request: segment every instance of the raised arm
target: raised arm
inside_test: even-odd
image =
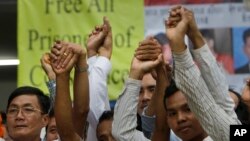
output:
[[[86,60],[86,53],[84,49],[79,45],[71,43],[70,42],[69,47],[72,47],[73,52],[75,55],[76,53],[78,57],[75,65],[74,82],[74,87],[73,85],[74,92],[73,111],[73,117],[75,130],[77,131],[78,135],[82,137],[83,138],[87,117],[89,110],[89,89],[88,70],[88,66]]]
[[[141,42],[139,47],[136,50],[135,57],[140,60],[142,61],[153,60],[157,59],[160,54],[162,53],[161,46],[158,42],[157,40],[152,37],[148,37],[145,41]],[[155,91],[155,93],[152,97],[149,103],[147,108],[145,109],[144,114],[148,116],[155,116],[155,111],[157,100],[157,94]],[[157,76],[155,71],[154,69],[151,73],[154,78],[155,80]]]
[[[107,78],[109,73],[111,69],[111,63],[109,59],[110,59],[112,52],[112,39],[111,28],[110,26],[107,30],[106,28],[111,25],[106,25],[105,21],[106,22],[108,22],[106,18],[104,18],[104,23],[100,26],[98,26],[98,31],[96,27],[94,31],[93,31],[88,40],[88,48],[93,48],[94,45],[97,50],[98,55],[96,59],[95,63],[93,63],[89,73],[90,93],[90,111],[88,116],[88,120],[91,126],[94,130],[95,131],[99,118],[104,111],[106,110],[110,110],[107,87]],[[111,41],[105,44],[106,40],[107,40]],[[104,53],[109,55],[107,56],[103,55]]]
[[[156,116],[155,129],[153,133],[152,140],[153,141],[157,141],[162,140],[166,141],[170,140],[170,129],[167,124],[166,119],[166,111],[165,111],[163,99],[164,99],[165,90],[169,84],[169,82],[171,79],[171,71],[169,67],[170,66],[163,65],[158,67],[157,68],[157,83],[156,87],[157,101],[158,101],[156,105]]]
[[[56,79],[56,75],[51,65],[51,60],[49,54],[50,53],[46,53],[44,54],[43,54],[40,60],[41,64],[41,65],[49,80],[50,81],[46,82],[49,92],[50,96],[51,103],[51,107],[53,107],[54,103],[55,95],[56,84],[55,83]]]
[[[189,38],[192,42],[194,46],[194,50],[193,52],[194,58],[198,64],[201,72],[201,74],[206,84],[214,99],[219,106],[225,110],[229,117],[235,118],[237,121],[237,117],[234,110],[234,103],[232,99],[229,94],[227,81],[222,67],[217,63],[216,59],[205,42],[203,37],[195,21],[194,15],[192,11],[185,9],[186,13],[188,13],[184,15],[188,15],[189,20],[188,21],[188,29],[187,34]]]
[[[146,124],[148,123],[143,123],[144,121],[144,117],[146,121],[145,117],[150,118],[148,117],[154,118],[151,116],[156,116],[156,120],[155,123],[150,123],[155,125],[155,128],[150,130],[152,132],[154,131],[152,138],[152,140],[169,140],[170,135],[170,131],[169,127],[165,124],[166,122],[166,113],[164,109],[163,100],[165,92],[166,87],[169,85],[169,80],[171,80],[171,69],[168,64],[164,64],[164,62],[161,63],[161,64],[157,66],[155,70],[156,74],[156,90],[148,106],[147,110],[145,110],[144,115],[142,115],[142,125]],[[149,37],[153,41],[157,44],[159,45],[157,46],[140,46],[136,51],[136,57],[140,60],[152,60],[156,59],[158,55],[162,52],[160,45],[157,41]],[[150,128],[150,125],[146,125],[149,126]]]
[[[112,125],[112,133],[115,139],[117,140],[121,140],[125,141],[130,140],[148,140],[143,134],[142,132],[136,130],[137,122],[137,116],[136,118],[138,101],[142,78],[145,73],[152,71],[153,68],[159,64],[162,56],[163,55],[159,55],[157,59],[153,61],[150,60],[146,61],[141,61],[134,57],[132,61],[129,75],[129,79],[126,82],[123,90],[117,101],[115,108],[113,124]]]
[[[65,140],[79,141],[81,138],[78,132],[78,127],[74,127],[74,122],[78,122],[73,120],[73,118],[72,113],[76,114],[76,111],[72,112],[72,106],[70,96],[69,81],[70,77],[70,73],[73,67],[76,63],[83,52],[76,52],[73,48],[69,48],[67,47],[72,47],[72,44],[70,44],[63,42],[59,42],[54,45],[54,46],[52,50],[53,58],[54,59],[52,64],[53,68],[56,73],[56,84],[57,82],[56,90],[55,111],[55,115],[57,124],[58,132],[62,141]],[[86,91],[82,93],[82,95],[86,95]],[[81,106],[85,106],[83,102]],[[78,124],[82,124],[79,121]],[[83,78],[86,79],[88,78]]]
[[[229,140],[229,128],[231,124],[239,124],[233,117],[229,117],[225,110],[216,103],[205,82],[199,69],[195,64],[191,55],[189,51],[186,47],[184,43],[184,36],[186,32],[187,34],[188,28],[188,14],[184,7],[180,8],[181,21],[177,23],[173,28],[171,25],[171,21],[166,22],[166,33],[170,41],[170,46],[172,47],[174,59],[174,74],[176,83],[179,89],[185,94],[189,104],[190,108],[195,114],[205,131],[215,140]]]

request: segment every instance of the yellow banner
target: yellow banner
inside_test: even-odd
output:
[[[47,76],[43,71],[40,64],[40,59],[43,53],[48,52],[56,39],[78,43],[85,46],[88,35],[96,25],[101,25],[103,16],[107,16],[111,24],[113,33],[113,52],[111,61],[113,66],[110,74],[108,78],[108,83],[109,95],[111,100],[116,99],[122,88],[124,80],[129,70],[131,59],[134,53],[135,48],[138,46],[138,42],[144,38],[144,17],[143,0],[66,0],[18,0],[18,57],[20,60],[20,64],[18,67],[18,86],[29,85],[37,87],[48,93],[48,90],[45,83],[47,80]]]

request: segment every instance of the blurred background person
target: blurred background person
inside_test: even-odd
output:
[[[230,54],[222,53],[218,53],[216,50],[216,46],[215,48],[216,43],[215,34],[214,36],[214,31],[211,29],[202,29],[200,30],[202,35],[203,35],[204,39],[206,42],[212,53],[215,57],[218,63],[223,67],[225,72],[229,74],[233,74],[234,72],[234,68],[233,64],[234,64],[232,56]]]
[[[249,62],[250,58],[250,28],[249,28],[245,30],[242,37],[243,39],[244,44],[243,46],[244,52],[246,55],[248,59],[248,62],[244,65],[240,67],[235,70],[236,73],[250,73],[250,66]]]

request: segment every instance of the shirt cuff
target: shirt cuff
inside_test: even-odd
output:
[[[56,87],[56,81],[54,80],[48,80],[50,81],[46,82],[46,84],[48,88],[52,88]]]
[[[97,58],[97,56],[93,56],[89,58],[88,59],[87,61],[88,63],[90,65],[94,64]]]
[[[137,85],[141,85],[141,80],[139,80],[131,78],[127,78],[126,83],[128,84],[132,84],[133,86],[133,84]]]
[[[88,72],[91,72],[91,70],[97,59],[97,56],[93,56],[89,58],[88,58],[87,62],[89,66],[88,68]]]
[[[93,65],[96,67],[102,68],[101,69],[105,72],[103,73],[107,74],[111,71],[112,65],[109,59],[105,57],[101,56],[98,56],[95,64]]]
[[[191,53],[190,53],[188,48],[186,48],[183,52],[177,53],[173,53],[174,63],[175,66],[183,68],[188,68],[195,64],[191,55]]]

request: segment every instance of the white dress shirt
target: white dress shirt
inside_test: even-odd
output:
[[[96,134],[96,128],[100,117],[105,110],[110,110],[110,109],[107,86],[107,78],[109,73],[111,69],[111,63],[109,59],[105,57],[101,56],[94,56],[88,59],[89,69],[89,81],[90,101],[90,109],[88,115],[87,121],[89,122],[89,126],[87,136],[87,141],[97,141]]]

